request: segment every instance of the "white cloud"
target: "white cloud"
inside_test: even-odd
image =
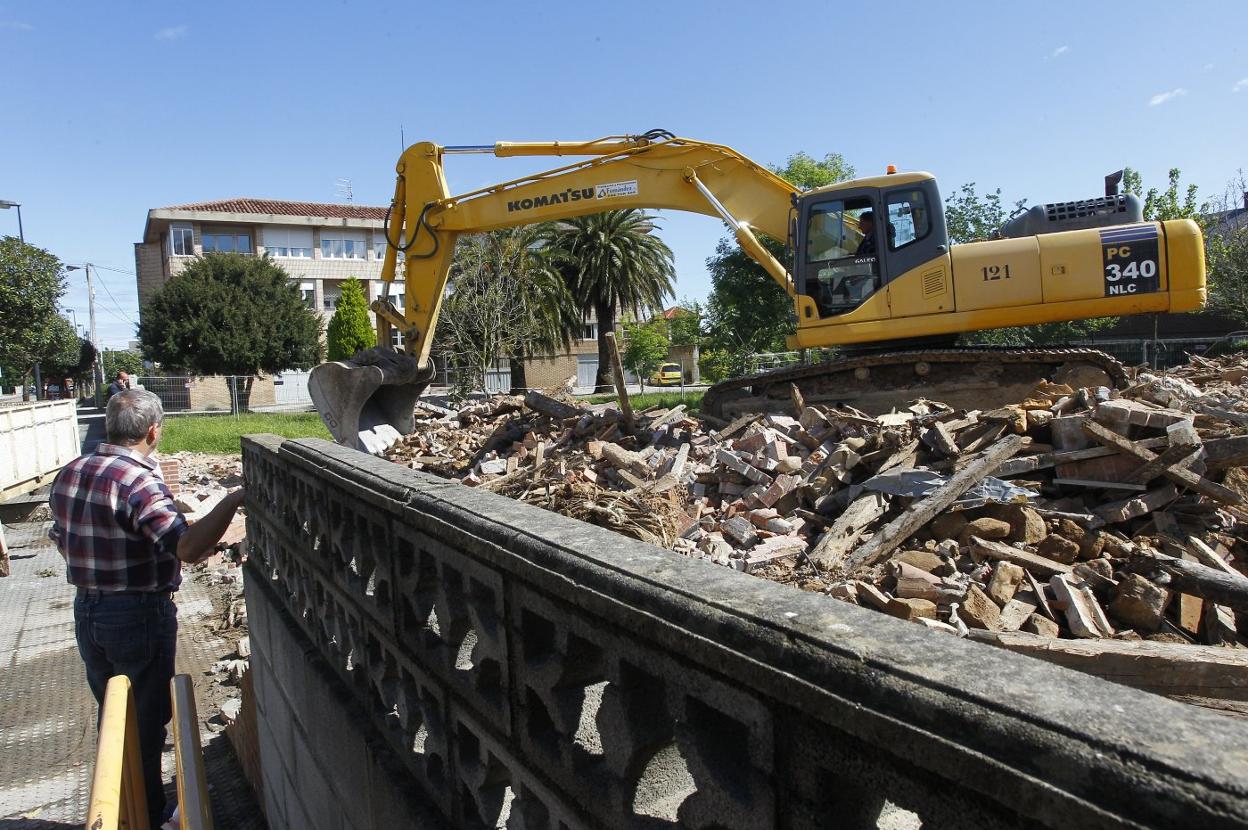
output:
[[[1231,91],[1236,93],[1240,91],[1248,88],[1248,78],[1243,78],[1238,81],[1232,86]]]
[[[180,39],[186,36],[189,31],[189,27],[185,24],[176,26],[163,28],[154,34],[155,39],[164,41],[168,41]]]
[[[19,21],[0,21],[0,29],[9,29],[21,31],[30,31],[34,28],[31,24]]]
[[[1148,104],[1151,107],[1163,104],[1175,98],[1187,95],[1187,90],[1183,88],[1175,88],[1175,89],[1156,94],[1149,99]]]
[[[1056,58],[1061,56],[1065,54],[1070,51],[1070,47],[1067,45],[1063,45],[1058,47],[1051,53],[1050,58]]]

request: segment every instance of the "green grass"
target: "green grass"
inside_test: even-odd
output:
[[[630,394],[629,399],[634,410],[639,411],[656,406],[671,408],[679,404],[684,403],[688,412],[700,412],[701,401],[705,391],[704,389],[686,391],[683,395],[678,391],[648,392],[644,394]],[[589,403],[599,403],[616,401],[618,396],[611,394],[589,396]]]
[[[332,439],[317,413],[252,413],[236,417],[228,415],[180,416],[172,415],[166,417],[159,450],[166,453],[185,451],[219,454],[241,455],[240,437],[245,434],[271,433],[290,438],[315,437]]]

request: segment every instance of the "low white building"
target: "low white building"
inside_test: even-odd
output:
[[[251,255],[269,255],[297,281],[308,307],[318,310],[327,322],[335,310],[344,280],[354,277],[365,283],[369,303],[382,295],[384,283],[379,279],[385,250],[384,223],[386,208],[366,205],[311,203],[249,198],[230,199],[149,209],[142,241],[135,244],[136,272],[140,310],[160,287],[182,270],[192,257],[211,252],[235,252]],[[390,296],[399,309],[404,305],[402,281],[392,284]]]

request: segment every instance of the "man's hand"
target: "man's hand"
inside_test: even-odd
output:
[[[245,490],[241,488],[224,497],[208,514],[190,526],[179,540],[176,555],[180,561],[192,564],[199,562],[211,555],[217,543],[227,531],[237,509],[244,502]]]

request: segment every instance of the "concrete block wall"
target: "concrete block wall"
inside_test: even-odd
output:
[[[270,827],[321,830],[387,830],[394,828],[447,828],[442,812],[424,803],[410,786],[381,735],[371,728],[369,718],[276,597],[271,595],[272,589],[261,580],[248,590],[248,619],[253,651],[251,663],[256,705],[265,813]]]
[[[1237,828],[1248,826],[1248,727],[1238,721],[787,587],[687,558],[495,495],[423,474],[319,440],[252,436],[244,439],[249,551],[247,589],[269,821],[272,827],[366,827],[569,828],[875,828],[891,803],[930,830],[1021,828]]]

